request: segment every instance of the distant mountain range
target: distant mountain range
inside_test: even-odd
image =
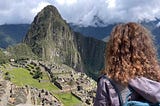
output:
[[[111,32],[114,26],[118,25],[116,24],[111,24],[104,26],[87,26],[87,27],[80,25],[76,25],[71,23],[69,24],[74,31],[81,33],[84,35],[91,37],[93,37],[97,39],[100,39],[101,40],[110,35]],[[159,37],[160,33],[160,19],[157,18],[153,21],[145,21],[145,20],[140,22],[140,24],[142,24],[144,26],[149,30],[150,30],[153,35],[155,35],[155,37]]]
[[[5,25],[0,25],[0,46],[1,48],[5,48],[9,46],[10,45],[12,45],[22,42],[22,40],[26,34],[30,25],[31,24],[3,24]]]
[[[98,27],[93,26],[89,26],[85,27],[77,25],[71,23],[68,25],[70,25],[72,29],[76,32],[83,33],[81,34],[85,35],[89,37],[91,37],[101,40],[105,38],[105,37],[110,35],[110,31],[111,32],[113,28],[116,24],[111,24],[104,27],[102,27],[96,26]]]
[[[27,32],[29,27],[30,27],[30,24],[3,24],[5,25],[0,25],[0,47],[5,48],[9,45],[15,44],[21,42],[22,40],[25,36]],[[69,23],[69,26],[76,32],[78,32],[86,36],[95,38],[101,40],[105,39],[108,35],[109,36],[113,28],[116,24],[110,24],[102,27],[100,26],[87,26],[87,27],[80,25],[76,25],[72,23]],[[147,29],[151,31],[154,36],[155,34],[156,40],[159,40],[160,40],[160,19],[156,18],[156,20],[152,21],[142,21],[141,24],[147,28]],[[155,41],[157,42],[159,41]]]

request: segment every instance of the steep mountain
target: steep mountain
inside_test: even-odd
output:
[[[152,21],[144,21],[140,23],[147,28],[152,34],[154,37],[154,42],[156,46],[158,52],[158,56],[160,59],[160,25],[159,27],[160,23],[160,19],[156,18],[156,20]]]
[[[24,37],[25,34],[26,36],[26,33],[29,27],[29,24],[3,24],[5,25],[0,25],[0,46],[1,48],[5,48],[9,46],[9,45],[13,45],[21,42]]]
[[[63,20],[56,8],[53,6],[46,6],[42,11],[38,13],[31,25],[31,26],[25,38],[24,43],[25,43],[30,46],[33,52],[40,58],[44,60],[51,61],[49,62],[63,63],[72,67],[78,71],[82,71],[85,72],[91,76],[94,77],[103,66],[104,64],[104,54],[105,44],[103,41],[95,39],[96,38],[86,37],[84,36],[79,33],[73,32],[65,20]]]
[[[79,52],[80,52],[82,60],[85,66],[86,71],[85,71],[87,74],[93,78],[97,78],[97,74],[98,75],[100,70],[103,69],[104,65],[104,55],[105,51],[106,43],[100,40],[94,39],[96,38],[88,37],[84,36],[79,33],[76,32],[75,35],[75,42],[76,42],[78,47],[77,47]]]
[[[46,7],[41,11],[40,11],[34,19],[28,32],[25,38],[24,42],[31,47],[32,51],[40,58],[43,60],[46,60],[51,62],[62,63],[66,64],[70,66],[71,66],[79,71],[83,71],[83,66],[80,54],[79,53],[74,42],[74,34],[73,32],[67,24],[65,20],[63,20],[57,9],[53,6],[50,5]]]
[[[160,37],[160,19],[156,18],[156,20],[152,21],[142,21],[141,24],[146,27],[149,31],[152,31],[150,32],[154,35],[155,39],[155,43],[160,45],[160,41],[159,43]]]

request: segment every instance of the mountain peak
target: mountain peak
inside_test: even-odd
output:
[[[67,26],[65,22],[62,18],[57,9],[55,9],[57,8],[51,5],[47,5],[49,6],[44,7],[36,16],[34,19],[34,20],[31,25],[30,30],[29,30],[25,39],[25,42],[29,43],[33,43],[35,42],[30,42],[31,39],[36,40],[40,40],[46,38],[46,37],[51,35],[52,36],[53,36],[53,32],[55,32],[54,30],[58,29],[56,28],[61,28],[63,26]]]
[[[46,9],[56,10],[58,9],[54,6],[52,5],[48,5],[45,7],[43,8]]]
[[[36,16],[34,20],[34,23],[38,23],[46,21],[50,22],[49,21],[62,19],[62,18],[57,9],[57,8],[51,5],[47,5],[49,6],[44,7]]]
[[[81,58],[74,42],[74,37],[73,32],[68,25],[65,20],[63,20],[58,11],[56,8],[56,7],[49,5],[40,11],[34,19],[28,32],[25,38],[24,42],[29,45],[32,49],[32,50],[39,58],[52,62],[59,63],[63,63],[73,67],[74,68],[78,70],[81,70],[81,66],[82,66],[81,62]]]
[[[41,9],[43,10],[39,13],[43,13],[52,15],[60,18],[61,16],[58,11],[57,8],[52,5],[47,5],[49,6],[44,7],[44,9]]]

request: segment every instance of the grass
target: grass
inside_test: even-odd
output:
[[[21,68],[10,68],[9,65],[5,65],[5,66],[0,67],[0,71],[1,69],[5,74],[5,72],[9,72],[9,73],[11,77],[11,81],[15,84],[19,86],[29,85],[30,86],[35,87],[39,89],[44,89],[50,91],[59,91],[60,89],[54,85],[49,81],[49,78],[46,72],[45,74],[43,71],[43,77],[40,83],[36,79],[32,78],[32,76],[27,69]],[[82,103],[82,102],[75,97],[69,92],[67,93],[61,93],[57,94],[53,93],[64,105],[65,106],[75,106]],[[5,68],[6,67],[8,68]]]
[[[69,92],[67,93],[65,93],[55,94],[56,97],[59,98],[60,102],[61,100],[64,105],[65,106],[78,106],[76,105],[81,104],[83,103],[79,100]]]
[[[54,90],[60,90],[54,85],[50,83],[52,82],[50,82],[48,77],[47,79],[47,75],[43,73],[44,79],[41,80],[41,83],[37,82],[39,81],[31,77],[33,76],[29,74],[29,71],[23,68],[12,68],[14,69],[6,70],[5,71],[5,72],[9,72],[9,73],[11,77],[11,81],[15,84],[19,86],[22,86],[27,85],[41,89],[45,89],[49,91]]]

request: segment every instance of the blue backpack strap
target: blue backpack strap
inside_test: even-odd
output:
[[[121,95],[115,83],[105,75],[104,76],[111,84],[114,88],[116,92],[118,95],[119,100],[120,104],[120,106],[123,106],[123,100]]]
[[[124,106],[160,106],[160,103],[158,103],[154,104],[146,100],[139,101],[129,100],[131,95],[133,95],[131,94],[135,92],[134,88],[133,90],[132,87],[128,86],[129,90],[129,91],[126,96],[126,100],[124,104]]]
[[[126,96],[125,102],[124,105],[126,105],[126,104],[129,100],[131,95],[133,92],[132,88],[128,86],[129,90]]]

